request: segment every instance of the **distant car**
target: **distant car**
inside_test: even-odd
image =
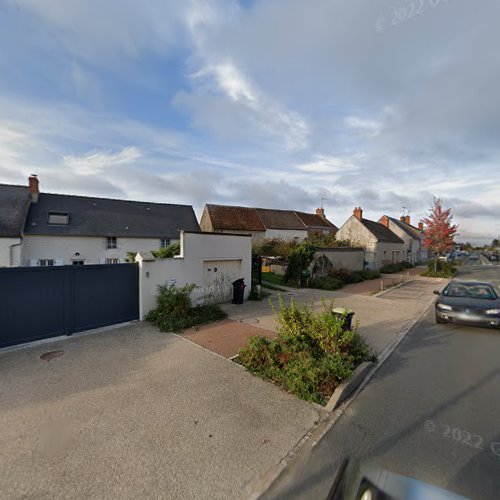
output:
[[[500,328],[500,297],[492,284],[486,282],[472,281],[452,280],[445,288],[442,292],[437,291],[433,292],[439,296],[435,304],[436,323],[457,323]]]
[[[498,262],[500,260],[498,255],[494,254],[490,256],[490,261],[494,261]]]
[[[468,260],[473,261],[478,261],[479,259],[479,255],[475,254],[473,254],[468,257]]]

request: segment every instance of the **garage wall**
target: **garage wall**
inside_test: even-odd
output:
[[[20,265],[20,250],[21,238],[0,238],[0,267],[11,267]]]
[[[244,278],[246,284],[245,299],[249,295],[251,282],[251,256],[252,240],[251,235],[240,235],[219,233],[187,232],[182,231],[180,240],[181,246],[181,254],[173,259],[154,259],[151,254],[138,254],[136,259],[139,264],[140,304],[140,319],[144,319],[147,313],[155,307],[158,285],[173,284],[181,286],[192,283],[198,285],[192,296],[193,300],[199,300],[207,297],[215,302],[228,300],[227,291],[228,283],[239,278]]]

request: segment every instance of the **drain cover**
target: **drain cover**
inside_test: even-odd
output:
[[[40,359],[47,361],[49,361],[55,358],[62,356],[64,353],[64,351],[62,350],[55,350],[57,351],[53,351],[47,352],[45,353],[40,356]]]

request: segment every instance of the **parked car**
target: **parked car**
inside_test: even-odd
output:
[[[492,284],[485,282],[473,281],[453,280],[446,286],[442,292],[437,290],[433,292],[439,296],[435,304],[436,323],[457,323],[500,328],[500,298],[498,293]]]
[[[473,254],[468,257],[468,260],[473,261],[479,261],[480,259],[478,254]]]
[[[493,261],[498,262],[500,260],[498,255],[496,254],[492,254],[490,257],[490,261]]]

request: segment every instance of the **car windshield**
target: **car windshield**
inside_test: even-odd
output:
[[[456,283],[452,283],[444,290],[443,295],[450,297],[459,297],[481,299],[494,299],[498,297],[492,287],[484,284],[474,284]]]

